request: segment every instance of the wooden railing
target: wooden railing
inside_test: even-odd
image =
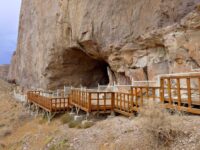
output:
[[[133,95],[129,93],[124,93],[119,92],[115,93],[114,107],[114,111],[122,114],[127,116],[131,116],[133,114],[134,108]]]
[[[161,85],[162,94],[161,96],[161,100],[164,104],[165,103],[166,108],[174,108],[178,110],[185,111],[197,114],[200,114],[200,76],[172,76],[168,77],[162,77],[160,81]]]
[[[69,99],[67,98],[51,98],[39,95],[41,94],[41,91],[29,91],[27,94],[28,101],[31,103],[33,103],[37,105],[41,108],[47,111],[52,112],[57,112],[66,111],[69,107]]]
[[[166,108],[172,108],[177,110],[190,112],[196,114],[200,114],[200,76],[177,76],[161,77],[160,82],[160,86],[132,86],[129,93],[117,92],[103,92],[92,90],[73,89],[69,95],[69,99],[67,98],[51,98],[45,97],[41,95],[40,91],[32,91],[28,92],[28,100],[37,104],[41,107],[50,111],[58,111],[65,110],[71,105],[83,110],[87,112],[98,111],[102,111],[106,112],[107,110],[118,112],[125,115],[129,116],[133,115],[133,112],[137,112],[144,104],[150,102],[148,101],[153,101],[159,103],[163,103]]]
[[[152,86],[135,86],[131,87],[131,94],[134,95],[135,98],[133,99],[134,101],[134,105],[135,103],[136,107],[142,106],[144,102],[151,100],[155,101],[157,101],[155,100],[160,101],[161,95],[160,97],[161,93],[160,95],[161,92],[160,87]]]
[[[71,92],[70,97],[70,104],[75,106],[87,112],[98,111],[102,111],[113,110],[114,108],[114,93],[112,92],[95,92],[87,91],[77,90],[73,89]]]

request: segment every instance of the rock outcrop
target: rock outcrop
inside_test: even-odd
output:
[[[99,83],[104,84],[115,81],[122,84],[130,83],[131,77],[135,80],[142,80],[146,79],[153,80],[157,74],[187,71],[191,70],[191,67],[196,68],[200,66],[199,48],[200,26],[200,14],[198,4],[200,0],[192,0],[188,1],[178,0],[173,0],[169,1],[165,0],[111,0],[107,1],[97,0],[93,1],[89,0],[51,0],[47,1],[41,0],[22,0],[18,41],[16,53],[14,56],[9,74],[9,79],[16,79],[21,85],[29,87],[40,87],[46,89],[51,89],[63,86],[64,84],[78,86],[81,84],[87,86],[95,86]]]
[[[7,65],[0,65],[0,78],[6,80],[7,80],[7,78],[9,70],[9,65],[5,64]]]

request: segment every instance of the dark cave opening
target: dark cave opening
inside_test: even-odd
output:
[[[98,86],[98,84],[105,85],[109,84],[109,78],[108,74],[107,67],[109,67],[108,63],[106,61],[98,59],[95,59],[84,52],[78,48],[72,48],[64,51],[63,57],[62,70],[60,77],[56,80],[60,83],[60,86],[64,85],[68,85],[76,87],[84,86],[89,88]]]

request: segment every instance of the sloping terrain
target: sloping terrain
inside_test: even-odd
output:
[[[57,149],[62,150],[116,150],[131,150],[136,149],[140,150],[155,149],[171,149],[175,150],[179,149],[184,150],[200,150],[200,116],[196,116],[183,114],[178,114],[172,115],[158,108],[148,108],[142,111],[140,115],[131,119],[120,116],[112,118],[95,119],[95,123],[92,127],[85,129],[69,128],[68,125],[61,122],[61,117],[57,116],[49,125],[45,120],[40,117],[35,117],[30,115],[23,106],[12,97],[12,85],[0,80],[0,150],[41,150],[53,150]]]

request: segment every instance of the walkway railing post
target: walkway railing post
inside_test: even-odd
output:
[[[88,102],[88,112],[91,112],[91,105],[92,101],[91,103],[92,99],[92,95],[93,94],[89,93]]]
[[[164,102],[164,89],[165,91],[164,86],[164,79],[162,78],[160,78],[160,101],[163,102]]]
[[[131,87],[131,105],[130,110],[131,108],[131,113],[133,113],[134,104],[134,100],[133,87]]]
[[[111,99],[111,110],[114,111],[115,105],[115,94],[116,93],[112,92]]]

